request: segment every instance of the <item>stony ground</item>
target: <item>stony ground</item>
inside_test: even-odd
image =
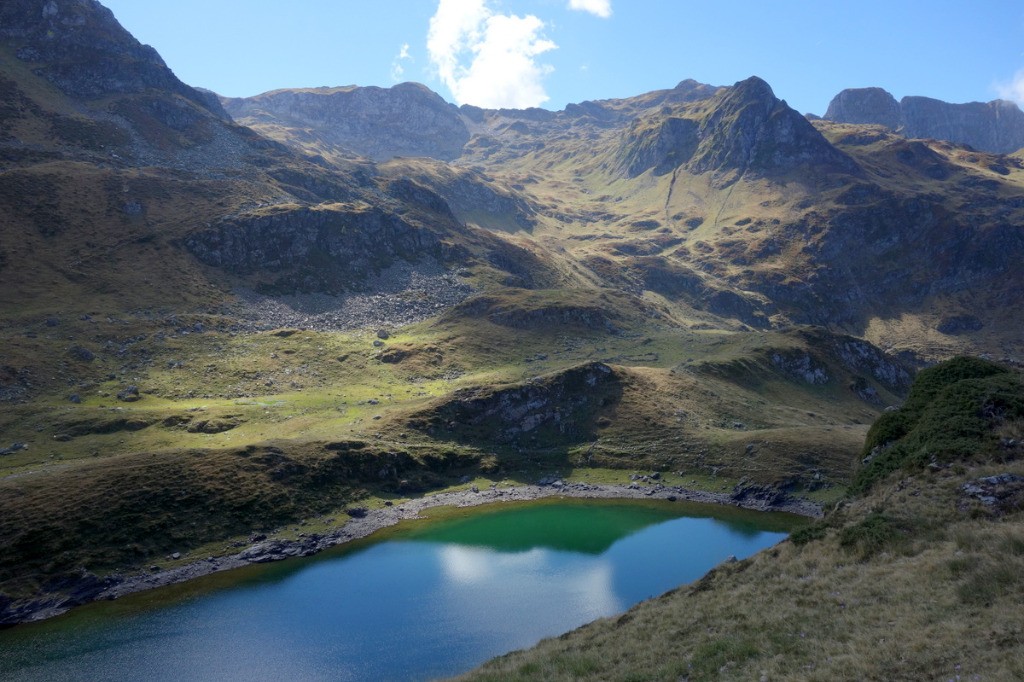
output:
[[[230,305],[225,312],[241,320],[246,331],[259,331],[278,328],[296,328],[317,331],[347,331],[364,328],[396,328],[425,320],[459,303],[474,293],[474,289],[456,274],[430,264],[413,264],[399,261],[367,282],[363,292],[353,292],[335,296],[322,293],[268,296],[249,290],[238,290],[238,301]]]

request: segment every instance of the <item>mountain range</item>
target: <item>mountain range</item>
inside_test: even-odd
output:
[[[937,140],[906,139],[912,125],[893,118],[888,130],[850,124],[877,123],[854,115],[857,90],[837,96],[824,120],[806,120],[775,97],[767,83],[753,78],[722,89],[685,80],[674,88],[627,99],[574,104],[563,110],[488,111],[469,106],[456,108],[422,86],[277,91],[246,99],[224,99],[225,108],[236,120],[295,149],[332,161],[368,158],[400,171],[444,197],[459,218],[470,224],[496,214],[511,215],[543,258],[571,259],[588,280],[604,286],[659,295],[665,304],[761,327],[800,324],[826,325],[933,358],[932,345],[966,350],[965,339],[987,337],[985,352],[1008,353],[1016,334],[1000,301],[1010,302],[1021,275],[1012,255],[1020,252],[1018,160]],[[1004,133],[975,120],[964,128],[996,138]],[[927,108],[911,98],[903,100],[910,119]],[[900,329],[892,338],[882,331],[896,324]]]
[[[829,506],[853,483],[870,423],[905,399],[916,369],[968,352],[1016,364],[1023,350],[1018,315],[1024,281],[1024,169],[1006,127],[1021,113],[1009,105],[944,105],[886,98],[883,91],[843,91],[821,120],[796,113],[757,76],[723,87],[686,80],[671,88],[622,99],[578,103],[560,111],[457,108],[422,85],[280,90],[249,98],[223,98],[180,82],[153,49],[138,43],[97,0],[6,0],[0,13],[0,429],[9,444],[0,453],[0,614],[8,623],[93,600],[122,572],[187,561],[190,552],[217,552],[308,523],[306,533],[343,517],[348,505],[379,505],[441,487],[568,477],[620,478],[647,469],[691,486],[736,494],[799,495]]]

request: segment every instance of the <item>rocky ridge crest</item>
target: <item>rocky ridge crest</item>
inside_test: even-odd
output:
[[[29,64],[36,73],[52,83],[69,96],[94,99],[112,95],[136,94],[156,90],[177,95],[223,119],[228,118],[220,104],[180,81],[167,66],[154,48],[140,43],[117,23],[112,12],[95,0],[7,0],[0,9],[0,37],[12,44],[17,58]]]
[[[242,124],[283,123],[292,128],[305,131],[299,142],[316,142],[349,150],[353,154],[379,161],[399,156],[425,156],[448,161],[459,156],[463,145],[470,139],[468,129],[457,109],[435,93],[418,83],[403,83],[390,88],[364,87],[322,88],[273,91],[249,98],[226,98],[221,100],[229,114]]]

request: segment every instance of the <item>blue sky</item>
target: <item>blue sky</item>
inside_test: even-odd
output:
[[[1001,96],[1024,104],[1024,3],[1019,0],[756,1],[624,0],[292,0],[101,0],[138,39],[154,46],[183,81],[231,96],[247,96],[278,88],[348,85],[388,85],[407,80],[422,82],[452,103],[560,109],[570,102],[628,96],[673,86],[685,78],[726,86],[753,74],[768,80],[777,95],[801,112],[823,113],[830,99],[843,87],[882,86],[897,96],[924,95],[955,102],[986,101]]]

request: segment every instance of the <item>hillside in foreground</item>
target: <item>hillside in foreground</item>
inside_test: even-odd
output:
[[[883,416],[870,430],[852,494],[834,507],[824,520],[750,559],[723,564],[698,581],[637,606],[619,617],[604,619],[530,649],[500,657],[460,680],[769,680],[1020,679],[1024,674],[1024,636],[1019,617],[1024,601],[1024,386],[1020,372],[979,360],[959,358],[920,372],[903,408]]]

